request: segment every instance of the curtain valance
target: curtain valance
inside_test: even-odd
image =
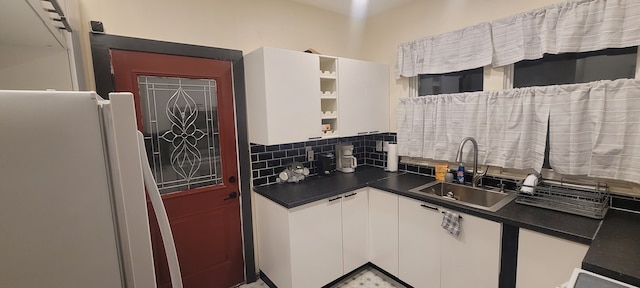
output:
[[[492,60],[491,27],[489,23],[482,23],[477,25],[454,31],[401,44],[398,47],[396,69],[396,78],[417,76],[419,74],[435,74],[452,72],[482,67],[490,64]]]
[[[522,60],[540,59],[546,53],[552,54],[595,51],[610,48],[622,48],[640,45],[640,0],[578,0],[556,4],[497,20],[490,23],[484,23],[447,33],[400,44],[397,51],[396,78],[416,76],[420,74],[439,74],[459,71],[481,67],[491,64],[495,67],[512,64]]]
[[[555,54],[570,52],[584,52],[595,51],[610,48],[620,48],[640,45],[640,0],[581,0],[561,3],[509,17],[497,20],[491,23],[493,44],[493,66],[503,66],[527,59],[541,59],[544,53]]]

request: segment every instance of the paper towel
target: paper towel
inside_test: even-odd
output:
[[[386,171],[394,172],[398,170],[398,155],[397,144],[390,144],[388,145],[387,164]]]

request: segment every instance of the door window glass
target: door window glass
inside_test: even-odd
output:
[[[170,77],[138,76],[138,83],[140,92],[145,142],[148,158],[161,193],[166,193],[193,189],[200,187],[221,184],[223,180],[219,138],[217,107],[216,81],[212,79],[194,79]]]

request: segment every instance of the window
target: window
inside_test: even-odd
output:
[[[466,92],[481,91],[483,90],[483,67],[479,68],[443,74],[419,74],[418,93],[419,97],[420,96]]]
[[[624,78],[634,79],[635,75],[638,47],[627,47],[629,48],[607,49],[593,52],[575,53],[567,53],[555,55],[551,54],[545,54],[543,58],[535,60],[525,60],[514,64],[513,84],[513,88],[581,83],[603,80],[612,80]],[[543,168],[551,169],[549,161],[549,134],[547,133],[545,156]]]
[[[521,61],[514,64],[514,88],[579,83],[583,83],[601,80],[611,80],[623,78],[634,78],[635,74],[637,54],[637,47],[628,47],[630,48],[608,49],[598,51],[581,53],[568,53],[555,55],[546,54],[542,59]]]

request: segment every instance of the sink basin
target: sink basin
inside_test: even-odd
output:
[[[516,193],[507,193],[480,188],[448,183],[433,182],[408,190],[411,192],[417,193],[449,201],[453,201],[468,206],[494,212],[498,210],[511,201],[516,197]]]

